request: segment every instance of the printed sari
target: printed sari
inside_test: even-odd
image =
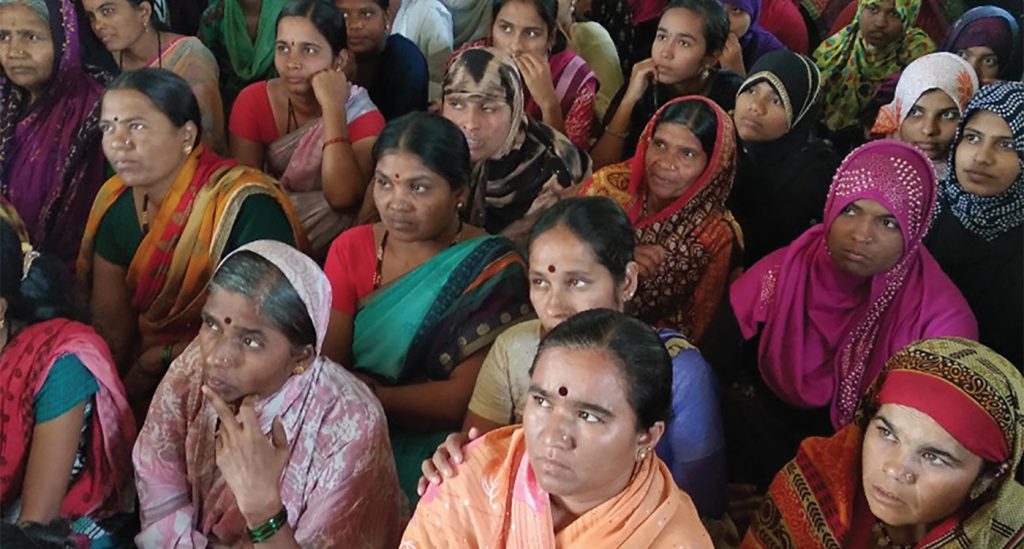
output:
[[[402,547],[410,549],[465,546],[484,547],[527,547],[540,549],[614,547],[675,548],[712,548],[712,543],[689,497],[676,486],[665,464],[652,454],[636,464],[630,481],[623,491],[576,518],[571,524],[556,533],[552,518],[550,496],[538,483],[526,450],[526,440],[522,426],[510,426],[493,431],[465,448],[466,459],[460,466],[456,477],[428,488],[405,532]]]
[[[278,17],[285,4],[285,0],[266,0],[261,2],[255,42],[249,35],[245,16],[237,0],[215,0],[203,11],[197,36],[210,50],[219,64],[219,80],[225,106],[227,111],[234,99],[244,87],[254,82],[268,79],[274,71],[274,45]]]
[[[217,61],[207,47],[196,37],[180,36],[166,44],[158,56],[149,63],[147,67],[168,69],[184,79],[188,82],[198,102],[202,117],[202,142],[219,155],[227,151],[225,130],[224,109],[220,93]]]

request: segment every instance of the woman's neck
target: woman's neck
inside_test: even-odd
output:
[[[145,67],[154,59],[160,55],[160,45],[161,41],[160,31],[150,28],[143,32],[135,42],[120,53],[121,70],[134,70]]]
[[[887,536],[891,546],[913,546],[920,542],[929,530],[929,526],[915,524],[900,526],[892,526],[880,523],[882,526],[882,535]]]
[[[702,71],[692,78],[669,85],[678,97],[692,95],[702,95],[705,93],[708,79],[703,77],[704,72]]]
[[[404,257],[424,257],[428,259],[461,240],[463,226],[456,215],[449,226],[440,234],[436,237],[428,240],[411,241],[389,240],[387,245],[394,253]]]

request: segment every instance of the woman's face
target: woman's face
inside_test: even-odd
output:
[[[498,99],[475,94],[463,93],[451,93],[444,95],[441,114],[458,126],[466,138],[470,152],[471,161],[475,163],[490,159],[498,154],[512,129],[512,109],[508,103]]]
[[[253,299],[240,293],[220,288],[213,285],[201,314],[202,323],[198,336],[200,352],[203,360],[203,382],[227,402],[235,403],[251,393],[263,398],[271,395],[281,388],[296,367],[307,365],[312,355],[312,350],[297,351],[285,334],[262,313]]]
[[[458,204],[463,198],[463,189],[456,190],[440,175],[428,168],[417,155],[405,151],[395,150],[384,153],[378,160],[372,184],[374,201],[383,223],[391,238],[399,241],[410,242],[433,240],[438,238],[451,228],[458,215]]]
[[[750,14],[738,7],[723,3],[729,18],[730,28],[730,32],[738,37],[744,36],[749,30],[752,24],[752,19]]]
[[[966,500],[972,486],[978,478],[984,461],[966,449],[929,416],[913,408],[895,404],[883,404],[865,432],[862,450],[862,486],[872,514],[888,526],[926,526],[925,530],[959,510]]]
[[[990,111],[978,111],[966,122],[961,139],[957,146],[954,159],[957,179],[967,192],[981,196],[992,196],[1007,190],[1020,175],[1021,169],[1020,153],[1015,149],[1014,140],[1010,127],[1002,117]]]
[[[847,204],[829,227],[827,239],[827,248],[834,264],[841,269],[851,274],[866,277],[887,271],[895,265],[903,254],[903,237],[897,219],[889,211],[876,201],[868,199],[860,199]]]
[[[311,80],[313,76],[322,71],[337,67],[335,62],[340,62],[340,56],[335,57],[326,39],[307,17],[289,16],[282,19],[278,22],[274,61],[276,70],[290,93],[297,95],[312,94]]]
[[[528,0],[509,0],[494,17],[491,30],[491,36],[494,46],[514,57],[523,53],[531,54],[542,58],[546,57],[554,41],[554,35],[541,17],[532,1]]]
[[[131,89],[111,89],[103,95],[99,126],[102,136],[102,145],[105,156],[124,183],[129,187],[154,188],[169,188],[194,145],[197,129],[193,122],[187,122],[179,129],[144,93]]]
[[[956,52],[959,56],[967,61],[975,70],[981,86],[984,86],[999,81],[1000,63],[998,58],[993,49],[985,46],[977,46],[959,50]]]
[[[648,430],[638,430],[636,414],[627,400],[627,382],[616,359],[605,349],[570,350],[564,347],[551,347],[537,356],[523,420],[527,452],[540,486],[554,497],[569,501],[577,506],[596,505],[613,497],[627,485],[633,472],[638,453],[644,447],[653,450],[664,427],[661,421]]]
[[[563,226],[555,226],[534,239],[529,251],[530,301],[539,318],[544,334],[565,320],[584,310],[603,308],[621,311],[625,303],[632,295],[636,287],[636,265],[627,266],[625,281],[617,282],[611,272],[599,262],[590,245]]]
[[[870,0],[862,9],[859,21],[860,33],[865,42],[876,48],[883,48],[899,40],[903,34],[903,22],[895,7],[894,0]]]
[[[384,48],[388,33],[388,13],[373,0],[335,0],[335,3],[344,15],[346,24],[348,49],[356,55],[380,51]]]
[[[935,89],[923,93],[906,116],[900,128],[900,140],[913,145],[920,150],[933,161],[945,159],[955,134],[960,112],[956,103],[946,92]]]
[[[708,164],[708,155],[704,150],[700,141],[689,128],[681,124],[664,121],[656,126],[653,137],[646,151],[645,159],[648,193],[657,203],[667,204],[679,197],[692,185],[705,170]]]
[[[747,88],[737,96],[734,114],[734,119],[739,137],[746,142],[769,142],[780,138],[789,131],[787,115],[781,98],[772,86],[766,81],[762,81]]]
[[[704,34],[704,22],[701,16],[697,13],[685,8],[675,8],[665,11],[660,20],[652,49],[652,55],[657,81],[668,86],[696,78],[705,68],[714,65],[720,52],[708,52]]]
[[[110,52],[119,52],[131,47],[148,28],[151,11],[151,6],[149,2],[142,2],[138,7],[134,6],[126,0],[82,0],[82,4],[85,10],[93,32]]]
[[[11,82],[27,91],[33,98],[37,97],[48,82],[53,72],[55,55],[53,39],[47,24],[35,11],[23,4],[18,3],[0,8],[0,65]]]

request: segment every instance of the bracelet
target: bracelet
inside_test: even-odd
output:
[[[324,141],[322,146],[322,150],[324,150],[330,145],[338,143],[348,143],[349,141],[347,137],[340,136],[338,137],[332,138]]]
[[[610,127],[606,126],[603,131],[608,134],[621,140],[625,140],[627,136],[626,132],[617,132],[611,129]]]
[[[270,518],[264,523],[254,528],[248,528],[247,531],[250,541],[255,544],[261,543],[273,537],[283,526],[287,524],[287,510],[283,505],[281,510],[275,515]]]
[[[161,354],[161,362],[162,366],[166,369],[171,365],[173,358],[172,358],[174,342],[166,344],[162,349]]]

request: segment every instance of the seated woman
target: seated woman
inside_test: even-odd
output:
[[[582,183],[591,174],[589,157],[560,133],[524,113],[523,83],[518,69],[510,57],[495,48],[471,48],[456,55],[449,67],[445,79],[441,113],[461,130],[468,142],[470,157],[473,166],[468,196],[464,197],[467,220],[493,234],[502,233],[521,243],[538,215],[567,192],[566,188]]]
[[[730,34],[721,58],[722,66],[742,75],[747,75],[754,64],[764,55],[775,50],[786,49],[785,45],[773,34],[761,26],[760,21],[762,6],[762,0],[721,0],[728,13],[730,25]]]
[[[912,25],[920,8],[921,0],[859,0],[855,20],[822,43],[815,51],[813,57],[822,74],[823,104],[821,120],[830,132],[848,132],[845,138],[853,143],[862,142],[861,118],[878,85],[892,74],[898,72],[915,59],[935,50],[935,45],[925,33]]]
[[[1010,13],[997,6],[979,6],[968,11],[959,19],[949,31],[940,50],[957,54],[965,59],[973,67],[982,86],[1001,80],[1017,80],[1021,77],[1019,58],[1015,68],[1013,55],[1021,56],[1021,40],[1018,23]]]
[[[226,112],[231,112],[231,106],[242,89],[253,83],[269,79],[273,75],[275,46],[275,28],[279,15],[287,0],[266,0],[259,2],[240,0],[213,0],[202,14],[197,35],[218,62],[220,91]]]
[[[0,199],[0,324],[0,375],[4,396],[0,401],[0,430],[4,434],[0,450],[0,512],[3,524],[49,524],[58,521],[71,525],[72,537],[85,538],[101,547],[118,545],[106,528],[98,525],[131,506],[131,496],[124,491],[131,479],[130,451],[137,429],[114,363],[104,341],[91,327],[72,320],[76,316],[65,281],[66,269],[54,256],[41,255],[28,244],[25,228],[9,203]],[[4,529],[5,544],[14,542]]]
[[[440,98],[445,66],[453,51],[453,38],[452,15],[440,0],[396,0],[398,6],[389,11],[395,12],[390,27],[390,32],[408,38],[419,49],[427,63],[429,73],[428,100],[431,104]]]
[[[598,81],[598,85],[594,100],[593,113],[597,120],[603,119],[611,101],[624,82],[619,54],[616,45],[608,31],[599,23],[588,19],[593,0],[558,0],[558,25],[563,30],[567,40],[567,47],[579,54],[594,73]],[[589,150],[590,144],[589,139],[585,148]]]
[[[333,239],[352,224],[353,216],[361,205],[372,170],[370,151],[385,122],[364,89],[351,84],[345,72],[350,60],[346,44],[345,22],[341,12],[327,0],[291,0],[282,10],[277,21],[274,63],[279,77],[253,84],[242,90],[232,110],[230,124],[230,145],[232,155],[239,163],[260,169],[266,166],[267,172],[280,181],[300,216],[300,222],[311,243],[314,258],[322,259]]]
[[[273,547],[395,547],[403,523],[404,507],[390,455],[385,415],[371,392],[357,378],[321,354],[330,312],[331,294],[329,282],[311,258],[280,242],[259,241],[247,244],[226,257],[213,276],[198,338],[176,360],[161,383],[134,452],[142,531],[135,541],[142,547],[200,546],[236,546],[245,542]]]
[[[938,212],[926,242],[928,249],[963,294],[978,320],[981,342],[993,348],[1019,368],[1024,369],[1024,344],[1021,339],[1024,323],[1019,311],[1024,310],[1024,83],[1005,82],[982,87],[966,107],[954,140],[951,170],[939,189]]]
[[[829,438],[809,438],[771,484],[768,496],[741,546],[748,548],[799,546],[872,547],[957,547],[1014,548],[1024,539],[1024,487],[1012,477],[1023,455],[1024,379],[1008,361],[980,343],[958,338],[940,338],[916,342],[892,356],[869,393],[863,397],[854,422]]]
[[[462,222],[458,213],[465,205],[470,174],[469,150],[457,126],[436,114],[412,113],[389,123],[375,146],[374,201],[383,221],[348,229],[331,246],[325,267],[334,295],[326,355],[356,370],[374,390],[388,416],[392,443],[402,488],[413,499],[421,461],[430,455],[446,434],[461,427],[477,374],[494,338],[529,312],[524,261],[505,237],[486,235],[481,229]]]
[[[580,194],[607,196],[616,201],[626,212],[634,228],[639,278],[637,298],[630,311],[654,327],[676,329],[697,345],[723,297],[733,271],[739,267],[742,248],[739,231],[726,207],[735,171],[735,130],[731,119],[718,105],[705,97],[691,96],[672,100],[653,116],[645,129],[633,159],[600,169],[583,188]]]
[[[890,356],[907,344],[925,337],[954,336],[976,338],[978,324],[962,296],[921,243],[932,218],[936,192],[934,173],[926,156],[908,143],[881,139],[858,148],[842,162],[830,189],[822,223],[806,231],[790,245],[765,257],[733,284],[730,291],[731,308],[723,306],[736,335],[727,346],[732,356],[722,356],[710,345],[707,355],[723,386],[723,407],[731,480],[765,487],[806,436],[828,434],[850,422],[857,402]]]
[[[909,65],[899,76],[892,102],[881,107],[874,125],[871,130],[872,135],[897,139],[914,145],[929,157],[940,181],[947,177],[949,151],[962,111],[978,88],[978,81],[974,70],[966,61],[955,55],[945,52],[937,52],[920,57]]]
[[[567,38],[558,24],[558,0],[496,0],[489,37],[465,45],[462,49],[493,46],[511,57],[522,75],[527,91],[525,108],[527,114],[569,137],[570,141],[584,151],[589,149],[596,93],[598,85],[597,77],[585,60],[567,45]]]
[[[599,309],[582,312],[557,326],[542,340],[533,363],[529,394],[522,425],[497,429],[469,446],[458,476],[426,491],[403,537],[410,547],[438,547],[494,544],[503,547],[713,547],[689,497],[674,484],[667,467],[652,451],[664,434],[671,406],[672,368],[665,347],[655,332],[640,321],[611,310]]]
[[[0,55],[0,95],[4,100],[0,112],[0,195],[11,202],[25,220],[31,241],[64,262],[68,272],[72,272],[91,202],[103,181],[103,158],[96,121],[102,86],[84,67],[74,3],[66,0],[0,0],[0,39],[6,53]]]
[[[642,133],[651,117],[668,102],[681,96],[700,95],[707,97],[727,111],[733,110],[736,93],[743,78],[732,71],[718,69],[719,59],[729,34],[729,20],[724,9],[717,0],[673,0],[667,6],[658,24],[658,31],[651,48],[651,57],[634,65],[629,81],[612,101],[605,118],[604,132],[591,151],[595,166],[599,168],[628,159],[630,152],[636,150]]]
[[[220,93],[217,62],[210,51],[199,39],[161,30],[162,25],[153,16],[153,6],[149,0],[81,0],[92,30],[112,55],[121,71],[132,71],[147,67],[168,69],[187,81],[200,106],[204,144],[220,155],[227,150],[224,128],[224,113]]]
[[[540,218],[531,233],[529,248],[530,299],[539,318],[515,325],[497,338],[480,371],[462,430],[475,437],[499,427],[522,422],[528,399],[531,369],[539,341],[557,325],[580,311],[603,307],[621,311],[635,292],[637,281],[637,264],[633,261],[634,251],[633,229],[619,205],[605,197],[576,197],[559,202]],[[691,497],[702,517],[720,517],[725,510],[725,475],[724,448],[714,377],[698,351],[680,333],[665,328],[657,332],[673,360],[672,415],[666,426],[666,432],[656,447],[657,455],[666,462],[677,485]],[[451,473],[449,454],[461,461],[460,446],[468,440],[466,435],[454,434],[422,465],[428,481],[441,481],[438,469]],[[418,489],[422,493],[426,484],[422,480]]]
[[[784,50],[767,53],[752,67],[750,75],[740,88],[733,117],[740,141],[736,178],[728,204],[744,234],[743,264],[748,268],[768,254],[790,243],[806,230],[819,222],[830,182],[840,161],[830,144],[816,136],[821,94],[819,71],[808,57]]]
[[[305,247],[305,240],[286,196],[275,182],[262,173],[221,158],[200,144],[201,131],[199,106],[186,81],[163,69],[143,69],[123,74],[109,86],[103,97],[100,127],[105,155],[118,174],[100,188],[87,224],[78,265],[80,288],[89,300],[93,322],[109,344],[138,417],[142,416],[157,385],[173,358],[189,343],[200,327],[200,314],[212,269],[229,252],[250,241],[267,238]]]

